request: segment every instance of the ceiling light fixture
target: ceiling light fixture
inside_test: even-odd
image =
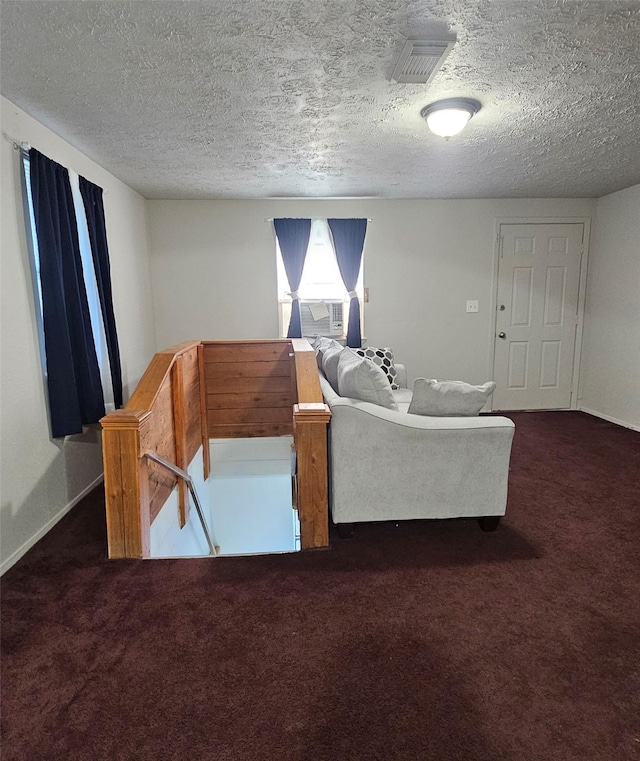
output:
[[[468,98],[449,98],[432,103],[424,107],[421,111],[421,115],[427,122],[429,128],[434,134],[447,139],[461,132],[469,121],[481,108],[480,101]]]

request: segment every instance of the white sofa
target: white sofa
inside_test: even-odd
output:
[[[405,367],[396,364],[398,389],[392,392],[399,411],[338,395],[320,369],[321,388],[332,415],[329,427],[329,490],[331,517],[342,535],[349,535],[357,522],[417,519],[478,518],[482,530],[494,530],[506,509],[509,464],[514,425],[508,418],[495,416],[449,417],[430,417],[407,413],[413,391],[407,388]]]

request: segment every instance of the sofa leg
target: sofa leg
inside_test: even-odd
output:
[[[355,531],[355,523],[338,523],[337,526],[339,537],[343,539],[348,539],[353,538]]]
[[[501,516],[485,516],[478,519],[481,530],[485,532],[492,532],[496,530],[500,522]]]

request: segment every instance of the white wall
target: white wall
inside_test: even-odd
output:
[[[370,289],[370,303],[365,305],[365,333],[370,345],[392,346],[399,361],[406,363],[410,380],[417,376],[463,379],[481,383],[492,376],[491,359],[493,328],[491,301],[494,276],[495,220],[502,217],[590,217],[595,203],[588,199],[519,199],[515,200],[393,200],[314,201],[310,200],[221,201],[148,201],[149,225],[158,346],[165,347],[183,340],[277,337],[275,247],[272,226],[265,219],[281,216],[337,217],[370,217],[365,250],[364,284]],[[467,299],[479,300],[479,314],[465,313]]]
[[[609,420],[640,430],[640,185],[601,198],[597,200],[593,240],[590,254],[584,327],[580,406],[585,410]]]
[[[101,479],[102,469],[99,430],[95,428],[63,440],[50,440],[40,360],[22,204],[19,151],[15,150],[8,139],[0,140],[1,185],[1,436],[1,507],[0,517],[2,570],[6,570],[88,490]],[[54,160],[72,169],[105,189],[104,199],[111,264],[115,315],[119,334],[125,396],[130,394],[155,351],[145,205],[144,199],[45,127],[3,98],[0,117],[3,134],[18,142],[27,142]]]

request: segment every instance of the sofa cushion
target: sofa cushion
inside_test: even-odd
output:
[[[412,391],[413,390],[401,387],[396,390],[392,391],[394,399],[397,405],[400,412],[407,413],[412,399]]]
[[[480,386],[476,386],[460,381],[442,381],[419,378],[414,381],[412,400],[408,410],[410,414],[433,416],[477,416],[496,386],[495,382],[491,381]]]
[[[337,369],[338,392],[341,396],[372,403],[393,410],[399,410],[386,375],[381,369],[367,359],[361,357],[350,349],[345,348],[339,355]]]
[[[392,349],[388,348],[362,347],[353,350],[359,355],[366,358],[382,369],[387,377],[392,389],[396,391],[399,387],[396,381],[397,371],[394,362],[394,357]]]
[[[322,370],[325,376],[335,391],[338,392],[338,378],[337,374],[338,370],[338,363],[340,355],[345,350],[343,346],[339,345],[335,347],[329,347],[322,352]]]

